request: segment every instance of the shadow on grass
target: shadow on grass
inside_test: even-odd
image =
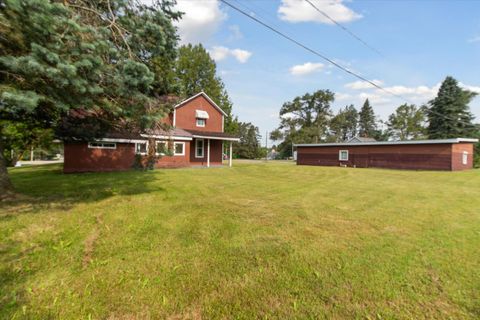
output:
[[[0,222],[7,231],[8,222],[23,214],[36,213],[48,214],[49,210],[68,210],[79,204],[98,202],[116,196],[125,196],[162,192],[166,190],[162,185],[164,174],[161,170],[151,171],[134,171],[103,173],[63,174],[62,165],[54,164],[9,169],[9,174],[18,195],[14,200],[0,202]],[[32,293],[24,286],[28,279],[32,279],[41,268],[35,263],[25,263],[25,261],[36,261],[36,245],[30,248],[25,248],[23,243],[6,236],[0,244],[0,319],[8,319],[23,315],[26,319],[30,310],[24,311],[22,306],[27,305]],[[55,318],[55,315],[45,314],[40,318]]]
[[[66,210],[79,203],[88,203],[100,201],[113,196],[124,195],[133,195],[154,192],[162,192],[166,190],[157,184],[152,184],[161,175],[161,171],[136,171],[95,173],[63,174],[61,165],[47,165],[34,167],[16,168],[11,170],[10,175],[18,196],[14,199],[0,204],[0,220],[8,219],[13,216],[23,213],[54,208]]]

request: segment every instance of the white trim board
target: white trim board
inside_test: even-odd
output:
[[[139,142],[135,143],[134,148],[135,155],[136,154],[143,155],[147,155],[149,146],[148,141],[141,141],[143,142]],[[140,144],[145,144],[145,152],[137,152],[137,145]]]
[[[196,118],[196,127],[200,127],[204,128],[206,125],[206,119],[200,118]],[[199,124],[199,120],[203,121],[203,125],[201,125]]]
[[[339,161],[349,161],[349,150],[339,150]],[[346,158],[344,159],[342,159],[342,153],[346,153]]]
[[[183,105],[196,98],[200,96],[202,96],[208,101],[219,111],[224,115],[226,116],[227,114],[203,91],[181,102],[174,106],[174,113],[175,111],[175,109],[182,107]],[[175,113],[174,115],[174,121],[173,119],[174,124],[173,124],[175,127]]]
[[[169,140],[190,141],[194,139],[190,137],[176,136],[172,136],[158,135],[154,135],[140,134],[141,137],[149,138],[153,138],[167,140]]]
[[[179,142],[175,141],[173,147],[173,156],[185,156],[185,142]],[[181,144],[182,146],[182,153],[176,153],[176,146],[177,144]]]
[[[125,139],[107,138],[104,138],[100,139],[95,139],[94,141],[105,142],[109,142],[126,143],[142,143],[146,141],[147,140],[139,139]]]
[[[193,135],[194,138],[201,139],[221,140],[228,141],[236,141],[236,142],[240,141],[240,138],[222,137],[202,136],[204,135]]]
[[[88,142],[88,148],[91,149],[108,149],[113,150],[117,148],[117,146],[115,142],[112,142],[100,141],[97,140],[95,141]],[[113,144],[113,146],[111,147],[103,146],[94,146],[91,144],[104,144],[102,143],[109,144]]]
[[[196,139],[195,142],[195,152],[194,154],[196,159],[203,159],[205,156],[205,140],[203,139]],[[202,141],[202,155],[200,156],[198,156],[197,151],[198,151],[198,147],[197,145],[199,141]]]

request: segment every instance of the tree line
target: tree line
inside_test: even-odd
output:
[[[292,145],[299,143],[344,142],[354,137],[363,137],[372,138],[378,141],[399,140],[442,139],[464,137],[480,137],[480,125],[473,123],[474,117],[469,108],[469,104],[476,95],[474,92],[461,88],[455,78],[448,76],[441,84],[437,96],[426,104],[421,106],[417,106],[413,104],[402,104],[390,115],[386,121],[382,121],[375,113],[370,101],[366,99],[359,111],[352,104],[340,109],[335,115],[331,108],[335,95],[329,90],[319,90],[313,93],[307,93],[283,104],[280,110],[280,126],[270,134],[270,140],[281,141],[277,148],[281,158],[292,157]],[[477,164],[480,146],[476,146],[476,154]]]

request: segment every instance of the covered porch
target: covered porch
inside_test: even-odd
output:
[[[226,150],[228,162],[228,166],[232,167],[233,146],[233,142],[238,142],[239,139],[229,134],[218,132],[211,132],[191,131],[189,130],[193,137],[190,150],[190,161],[192,166],[203,166],[207,167],[223,165],[225,144],[227,146]]]

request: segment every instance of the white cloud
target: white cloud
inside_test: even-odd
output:
[[[230,30],[230,34],[227,40],[228,41],[233,41],[238,40],[243,38],[243,35],[241,31],[240,32],[240,27],[237,25],[232,25],[227,28]]]
[[[467,85],[461,82],[459,82],[459,85],[465,89],[469,90],[470,91],[476,92],[476,93],[480,94],[480,86],[475,86]]]
[[[197,43],[206,41],[217,31],[220,25],[227,17],[226,13],[220,9],[220,4],[218,0],[178,0],[175,8],[184,13],[181,19],[175,23],[179,30],[179,34],[181,39],[181,43]]]
[[[329,24],[333,24],[333,22],[319,12],[308,3],[306,1],[292,0],[283,0],[278,10],[280,19],[293,23],[300,22],[315,22]],[[314,5],[320,10],[324,12],[333,19],[338,22],[350,22],[362,18],[361,14],[355,12],[343,4],[344,0],[332,0],[328,1],[316,0],[311,0]]]
[[[389,103],[391,101],[390,96],[385,96],[387,95],[382,94],[382,92],[373,93],[369,92],[363,92],[358,95],[358,96],[362,102],[368,98],[370,102],[374,105],[385,105]]]
[[[477,37],[474,37],[470,39],[466,40],[470,43],[480,42],[480,36],[475,36]]]
[[[347,101],[352,99],[352,95],[347,93],[343,93],[339,92],[340,93],[335,93],[335,100],[338,101]]]
[[[410,87],[401,85],[389,86],[384,86],[384,82],[380,80],[372,80],[372,82],[379,86],[382,86],[386,91],[377,88],[367,82],[363,81],[357,81],[345,84],[344,87],[353,90],[372,90],[368,93],[364,92],[359,96],[365,96],[368,94],[374,94],[377,99],[381,97],[392,98],[392,94],[405,97],[411,99],[413,99],[417,101],[424,100],[423,103],[429,100],[435,96],[440,86],[440,83],[430,87],[423,85]]]
[[[307,75],[312,73],[321,71],[323,69],[324,65],[321,63],[316,63],[308,62],[300,65],[296,65],[292,66],[289,70],[292,75],[296,76],[300,76]]]
[[[209,49],[209,53],[211,56],[215,61],[219,61],[223,60],[227,58],[230,52],[230,49],[227,48],[222,46],[214,46],[210,51]]]
[[[383,81],[381,85],[383,88],[390,92],[405,98],[404,100],[389,93],[371,86],[360,89],[359,86],[352,85],[354,82],[344,86],[352,91],[349,91],[335,94],[335,99],[341,107],[344,104],[353,104],[357,107],[360,108],[367,97],[373,106],[376,113],[383,119],[387,119],[389,114],[393,112],[399,105],[406,102],[418,105],[422,105],[435,98],[442,83],[438,83],[431,86],[426,85],[412,86],[397,85],[391,86],[383,86]],[[480,86],[470,85],[459,82],[460,87],[476,92],[480,94]],[[477,114],[475,107],[478,106],[478,98],[476,104],[472,102],[471,106],[472,110]]]
[[[409,96],[415,98],[428,100],[434,97],[438,91],[440,84],[438,84],[431,87],[424,86],[424,85],[413,87],[408,87],[399,85],[395,86],[387,87],[385,89],[397,95],[404,96]],[[387,95],[388,93],[383,92]]]
[[[251,57],[252,53],[246,50],[238,49],[234,49],[232,50],[231,51],[231,55],[232,55],[241,63],[246,63],[250,57]]]
[[[360,81],[357,81],[345,84],[344,87],[349,88],[347,89],[358,90],[371,89],[375,88],[373,85],[367,82],[359,80]],[[383,81],[379,80],[372,80],[373,83],[380,86],[383,85]]]
[[[238,62],[242,63],[246,63],[250,57],[251,57],[252,53],[246,50],[238,49],[230,49],[226,47],[222,46],[214,46],[209,52],[212,57],[215,61],[221,61],[229,57],[230,56],[234,57]]]

